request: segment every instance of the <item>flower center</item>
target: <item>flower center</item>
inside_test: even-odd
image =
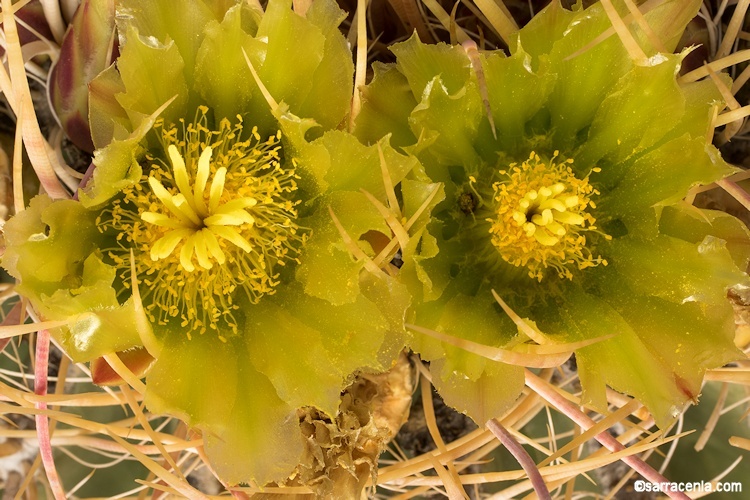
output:
[[[279,163],[280,133],[263,142],[254,127],[248,140],[241,140],[242,122],[234,125],[223,119],[219,131],[210,131],[206,126],[206,109],[201,108],[195,122],[183,128],[184,139],[177,140],[177,128],[162,129],[162,142],[169,161],[156,160],[140,183],[124,190],[124,198],[115,202],[103,225],[115,229],[120,247],[108,253],[121,270],[124,283],[129,282],[130,248],[134,250],[137,276],[141,282],[143,302],[152,322],[166,323],[171,318],[180,318],[180,325],[191,331],[219,330],[222,322],[237,333],[237,322],[233,314],[238,308],[235,292],[241,292],[254,304],[264,295],[273,293],[279,277],[278,268],[290,261],[297,261],[300,246],[306,241],[296,222],[296,202],[290,200],[297,188],[293,166],[287,169]]]
[[[258,200],[252,196],[236,197],[229,200],[224,195],[227,179],[227,167],[217,168],[209,186],[208,180],[211,175],[210,161],[214,150],[209,146],[204,148],[197,163],[197,167],[193,180],[188,174],[185,162],[175,145],[168,145],[168,152],[172,166],[172,191],[166,189],[155,173],[166,174],[157,167],[148,178],[152,197],[162,203],[156,207],[157,211],[144,211],[139,215],[143,221],[162,228],[165,232],[151,247],[150,256],[153,261],[168,260],[172,255],[179,255],[179,265],[187,272],[195,271],[193,256],[201,268],[211,270],[215,262],[220,265],[225,264],[226,258],[220,240],[232,249],[236,247],[246,253],[253,252],[253,247],[243,235],[255,224],[255,218],[247,211],[258,204]],[[178,254],[175,250],[179,244],[181,248]]]
[[[555,152],[549,161],[544,161],[533,151],[528,160],[519,165],[511,163],[509,171],[499,171],[507,180],[494,183],[495,218],[489,219],[492,242],[504,260],[515,266],[523,266],[527,268],[531,277],[541,281],[547,268],[553,268],[560,277],[573,278],[572,269],[583,269],[601,264],[606,265],[606,260],[594,256],[587,247],[586,232],[596,232],[595,219],[586,209],[596,207],[590,196],[599,194],[590,184],[587,177],[583,179],[576,178],[571,168],[572,159],[557,163],[555,161],[559,153]]]

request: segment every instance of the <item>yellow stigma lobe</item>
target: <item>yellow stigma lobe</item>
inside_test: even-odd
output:
[[[547,268],[553,268],[560,277],[573,279],[572,269],[583,269],[606,263],[601,257],[595,257],[587,247],[586,232],[596,231],[595,218],[586,210],[595,206],[589,197],[599,194],[589,183],[588,178],[577,179],[571,169],[572,159],[556,163],[558,152],[554,153],[550,161],[544,161],[533,151],[528,160],[519,165],[511,163],[509,172],[503,172],[508,180],[494,183],[493,187],[496,206],[495,217],[488,220],[491,224],[492,243],[505,261],[515,266],[523,266],[527,268],[531,277],[541,281]]]
[[[220,240],[224,240],[246,252],[252,251],[252,246],[242,235],[243,229],[250,229],[256,220],[246,209],[256,206],[259,201],[251,196],[235,198],[222,203],[227,173],[226,167],[217,168],[209,187],[207,182],[211,175],[210,165],[213,149],[207,146],[200,155],[193,182],[188,174],[184,160],[175,145],[169,145],[168,152],[173,169],[176,192],[171,194],[152,174],[148,179],[153,195],[161,201],[164,209],[162,213],[148,212],[141,213],[141,220],[166,229],[166,233],[155,242],[150,252],[150,258],[154,261],[168,259],[180,243],[179,263],[185,271],[192,272],[196,269],[193,259],[204,269],[210,270],[216,261],[220,266],[227,261]]]

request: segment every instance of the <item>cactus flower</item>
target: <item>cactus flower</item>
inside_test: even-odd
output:
[[[7,248],[2,263],[43,318],[68,322],[52,333],[75,362],[91,361],[96,381],[118,383],[116,356],[138,375],[146,374],[145,404],[151,412],[175,415],[202,432],[205,450],[214,470],[227,483],[283,481],[293,471],[304,451],[296,409],[313,406],[333,418],[338,408],[340,393],[356,370],[382,371],[390,367],[403,347],[403,314],[410,300],[404,286],[378,267],[363,273],[364,261],[352,259],[352,252],[375,256],[377,235],[387,239],[392,234],[377,206],[388,202],[381,164],[394,185],[409,175],[417,162],[396,152],[385,142],[365,147],[353,135],[335,128],[346,120],[353,87],[351,52],[337,27],[345,14],[330,0],[315,1],[303,17],[285,0],[271,0],[263,13],[246,2],[189,0],[177,11],[169,1],[123,0],[116,8],[121,53],[116,63],[91,80],[89,101],[95,170],[75,201],[38,196],[5,226]]]
[[[679,79],[680,64],[690,49],[673,54],[684,27],[701,6],[698,0],[669,0],[643,13],[655,36],[628,17],[624,2],[612,2],[624,20],[632,43],[628,48],[617,34],[602,4],[567,11],[556,0],[511,38],[509,56],[501,51],[480,51],[473,45],[422,44],[416,36],[391,48],[398,62],[376,66],[356,132],[363,141],[375,141],[390,132],[393,144],[418,157],[433,181],[445,183],[446,200],[434,208],[421,239],[404,249],[401,277],[415,296],[415,337],[411,347],[429,361],[434,381],[446,401],[482,423],[508,409],[523,388],[523,366],[550,366],[528,357],[507,364],[478,354],[477,345],[508,352],[553,352],[556,345],[592,341],[575,349],[585,404],[606,410],[606,385],[640,399],[663,427],[687,401],[697,400],[705,371],[742,357],[734,345],[733,313],[725,297],[730,286],[747,283],[748,233],[743,224],[727,214],[696,208],[682,201],[692,187],[720,180],[734,171],[707,140],[713,114],[724,107],[718,87],[711,79],[686,84]]]

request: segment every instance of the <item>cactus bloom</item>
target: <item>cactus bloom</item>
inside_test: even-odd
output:
[[[139,375],[146,374],[145,403],[150,411],[178,416],[200,432],[213,469],[227,483],[284,481],[304,453],[297,408],[314,407],[333,418],[338,410],[340,394],[356,370],[382,371],[390,367],[403,347],[403,314],[410,300],[404,286],[378,268],[363,273],[365,262],[352,259],[352,252],[375,256],[374,241],[392,234],[377,205],[388,203],[381,164],[394,184],[410,175],[417,162],[397,153],[384,141],[377,146],[363,146],[353,135],[336,129],[348,114],[353,84],[351,53],[337,27],[344,15],[332,1],[315,1],[302,17],[284,0],[271,0],[263,13],[245,2],[188,1],[177,11],[169,1],[124,0],[116,7],[121,56],[91,82],[89,99],[95,168],[89,182],[78,191],[79,202],[39,196],[5,225],[7,248],[2,264],[19,282],[17,290],[28,298],[44,319],[66,321],[52,333],[75,362],[91,361],[95,379],[108,383],[121,382],[102,359],[116,356]]]
[[[655,36],[645,33],[637,22],[625,21],[632,44],[630,52],[615,32],[602,4],[568,11],[555,1],[512,37],[509,57],[501,51],[479,51],[473,46],[425,45],[415,37],[392,47],[397,64],[376,66],[357,131],[363,141],[373,141],[390,131],[393,144],[417,156],[434,182],[444,182],[446,199],[434,208],[420,240],[404,249],[402,279],[416,297],[413,310],[418,331],[411,346],[430,362],[434,381],[446,401],[482,423],[508,409],[523,388],[523,359],[508,365],[460,348],[470,343],[508,351],[545,353],[558,344],[596,341],[575,350],[585,403],[606,409],[605,385],[639,398],[663,427],[687,401],[697,400],[705,371],[741,357],[734,345],[733,312],[725,297],[729,287],[747,282],[748,232],[741,222],[726,214],[696,208],[682,201],[691,187],[720,180],[734,171],[706,141],[713,114],[725,106],[713,80],[684,83],[679,78],[680,65],[688,50],[672,55],[686,23],[696,14],[700,1],[669,0],[643,13]],[[614,2],[622,17],[628,12],[624,2]]]

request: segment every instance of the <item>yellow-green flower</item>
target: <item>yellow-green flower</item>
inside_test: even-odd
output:
[[[19,282],[18,287],[44,318],[69,322],[53,334],[75,362],[91,361],[95,380],[104,356],[117,353],[128,367],[147,371],[145,402],[150,411],[178,416],[200,431],[213,468],[226,483],[283,481],[298,463],[303,447],[296,409],[312,405],[332,416],[337,412],[341,392],[354,370],[386,370],[403,347],[403,316],[410,299],[404,287],[378,268],[363,272],[365,262],[352,259],[352,252],[375,256],[372,241],[392,234],[376,205],[388,203],[379,150],[383,153],[389,181],[397,185],[417,164],[386,144],[365,147],[351,134],[333,129],[346,121],[353,84],[352,54],[337,27],[344,15],[332,1],[315,1],[303,17],[292,11],[290,1],[272,0],[263,13],[245,2],[188,0],[177,10],[170,1],[124,0],[118,4],[118,29],[122,38],[121,57],[91,83],[90,107],[96,167],[90,180],[78,193],[79,201],[54,201],[43,195],[5,225],[7,248],[2,264]]]
[[[401,277],[415,296],[416,325],[437,331],[439,335],[418,334],[411,346],[430,362],[435,384],[448,402],[482,422],[507,410],[523,387],[523,368],[492,361],[438,340],[441,333],[495,348],[529,352],[528,345],[601,341],[576,350],[584,403],[606,408],[605,385],[635,396],[649,408],[661,426],[687,401],[698,398],[704,372],[742,356],[733,344],[733,313],[725,298],[728,287],[747,282],[748,232],[741,222],[725,214],[697,209],[681,201],[691,187],[721,179],[733,171],[707,141],[712,113],[724,107],[718,89],[711,80],[682,84],[677,75],[686,52],[671,55],[687,22],[697,13],[699,0],[667,0],[644,14],[659,43],[633,21],[626,25],[643,56],[627,51],[601,4],[566,11],[556,0],[513,37],[510,55],[470,47],[422,44],[416,37],[392,47],[398,63],[377,66],[356,131],[364,141],[374,141],[390,131],[393,143],[419,157],[431,179],[445,184],[446,200],[432,209],[432,218],[421,238],[405,248]],[[623,16],[628,12],[624,2],[613,3]]]

